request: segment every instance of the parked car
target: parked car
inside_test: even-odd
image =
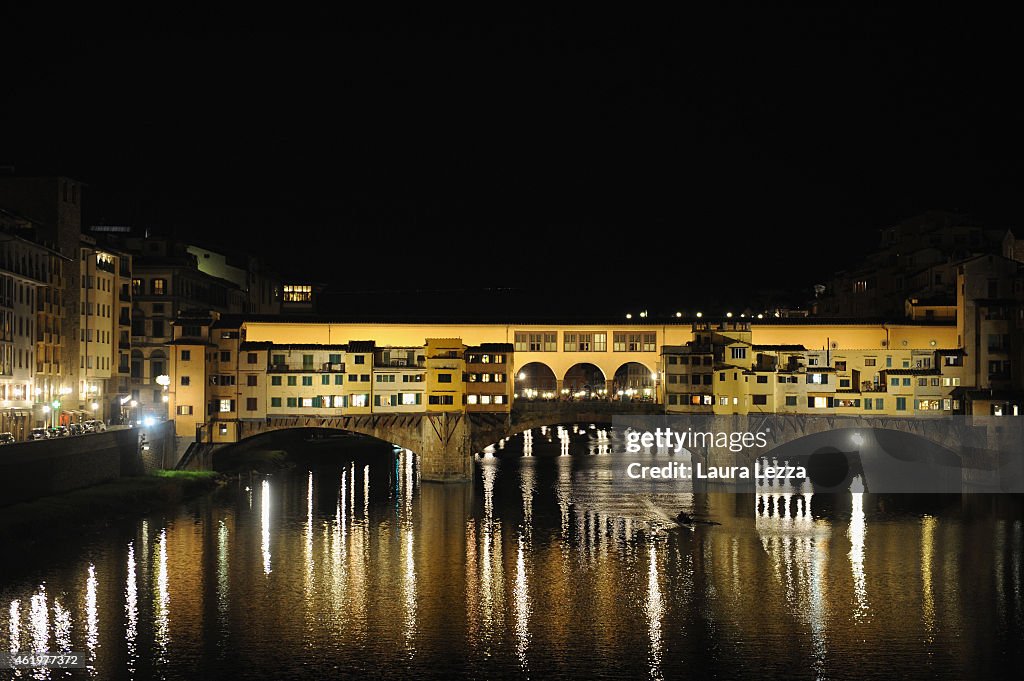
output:
[[[67,426],[61,425],[52,428],[52,437],[63,437],[68,435],[69,433]]]
[[[11,444],[16,442],[15,438],[13,434],[9,432],[0,433],[0,445]]]
[[[86,427],[89,432],[102,432],[106,430],[106,424],[101,420],[96,419],[85,421],[83,425]]]
[[[68,425],[69,435],[74,436],[82,435],[84,432],[83,426],[78,423],[72,423]]]
[[[38,428],[34,428],[30,431],[29,438],[31,440],[40,440],[47,439],[51,438],[49,429],[41,427],[36,427]]]

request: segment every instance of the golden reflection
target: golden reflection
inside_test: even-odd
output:
[[[88,567],[88,574],[85,604],[86,608],[86,647],[89,658],[91,674],[95,674],[96,651],[98,646],[99,633],[97,599],[97,588],[98,584],[96,576],[95,565],[90,563]]]
[[[306,579],[307,591],[312,580],[314,567],[313,552],[313,506],[314,484],[312,471],[308,472],[307,487],[307,515],[305,531],[305,553]]]
[[[12,655],[20,652],[20,600],[12,600],[9,609],[9,651]]]
[[[402,529],[404,550],[404,556],[403,583],[402,587],[405,624],[404,633],[405,644],[411,656],[415,653],[414,644],[417,628],[416,624],[417,608],[416,579],[414,552],[414,531],[410,526]]]
[[[261,485],[261,549],[263,561],[263,571],[265,575],[269,575],[271,571],[270,528],[270,485],[268,480],[264,479]]]
[[[56,596],[53,603],[53,628],[54,644],[56,651],[63,652],[71,652],[71,635],[72,625],[70,613],[60,602]]]
[[[528,533],[532,526],[533,514],[533,499],[535,488],[535,471],[532,465],[533,461],[528,462],[524,462],[520,469],[520,486],[522,497],[524,520],[524,524]]]
[[[217,600],[218,616],[222,629],[222,633],[226,634],[228,625],[229,583],[229,531],[225,522],[222,518],[218,524],[217,547]]]
[[[363,519],[368,523],[369,518],[370,484],[369,476],[370,472],[368,464],[364,466],[363,475]]]
[[[155,631],[154,636],[157,647],[156,662],[162,664],[168,661],[167,655],[170,641],[169,628],[169,601],[167,559],[167,542],[166,529],[162,529],[157,544],[157,592],[154,601],[154,613]]]
[[[558,484],[556,490],[556,499],[557,497],[561,518],[561,536],[565,539],[568,535],[570,523],[570,509],[572,486],[571,459],[560,458],[557,460],[558,472]]]
[[[477,555],[477,545],[476,522],[469,519],[466,524],[465,543],[466,615],[468,641],[473,645],[478,639],[478,602],[479,588],[478,577],[479,567]]]
[[[37,653],[42,653],[48,651],[49,625],[47,607],[47,598],[44,585],[40,585],[38,593],[34,594],[30,600],[31,651]]]
[[[133,542],[128,542],[127,571],[125,598],[126,632],[125,636],[127,647],[127,668],[130,677],[134,677],[137,660],[138,612],[138,598],[135,555]]]
[[[405,485],[404,500],[406,516],[410,517],[412,510],[412,501],[415,489],[414,470],[414,453],[410,450],[403,450],[404,460],[404,468],[406,481]]]
[[[340,480],[340,484],[335,511],[335,518],[332,524],[324,523],[323,549],[329,560],[330,572],[330,585],[328,601],[331,609],[330,623],[337,628],[343,621],[342,608],[345,591],[344,576],[344,559],[346,555],[346,543],[348,532],[347,521],[348,509],[347,500],[350,493],[348,489],[348,472],[343,470]]]
[[[659,680],[664,678],[662,671],[662,619],[664,615],[664,605],[662,599],[657,562],[657,543],[650,543],[647,596],[645,607],[645,613],[648,625],[649,651],[649,672],[650,678]]]
[[[928,638],[929,644],[934,642],[935,626],[935,615],[932,568],[936,520],[935,516],[925,516],[922,520],[921,543],[922,608],[922,615]]]
[[[868,605],[865,574],[864,569],[865,553],[864,549],[866,532],[865,519],[863,508],[863,492],[853,492],[851,518],[848,533],[851,544],[851,548],[849,554],[854,584],[855,607],[853,615],[855,620],[864,620],[868,614]]]
[[[826,597],[830,531],[828,521],[815,521],[811,512],[812,493],[799,493],[771,491],[758,493],[755,502],[755,527],[760,537],[762,545],[769,558],[773,575],[783,588],[782,593],[790,608],[809,627],[814,669],[819,677],[824,676],[827,647]]]
[[[514,596],[516,650],[521,666],[525,671],[527,667],[527,654],[530,640],[529,625],[531,610],[528,587],[528,582],[524,554],[524,540],[521,534],[518,540],[517,569]]]
[[[496,473],[496,464],[492,461],[481,466],[484,492],[484,510],[485,520],[490,521],[493,517],[493,496]]]

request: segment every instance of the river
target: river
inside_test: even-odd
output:
[[[4,547],[8,568],[0,585],[0,637],[5,650],[82,650],[88,670],[0,670],[0,678],[189,679],[481,678],[955,679],[1012,675],[1024,661],[1021,500],[997,495],[885,496],[864,493],[822,494],[763,485],[754,492],[628,494],[612,485],[607,453],[616,440],[549,430],[511,439],[475,460],[473,484],[420,483],[413,454],[388,447],[352,454],[342,440],[302,445],[295,469],[244,477],[227,489],[169,512],[114,523],[77,534],[52,551],[20,555],[17,547]],[[681,509],[721,524],[679,529],[664,521]]]

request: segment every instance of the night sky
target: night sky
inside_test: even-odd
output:
[[[539,300],[554,310],[695,309],[702,306],[743,304],[771,290],[804,292],[875,245],[879,228],[931,208],[964,211],[995,227],[1021,223],[1014,192],[1020,188],[1019,56],[1008,16],[957,13],[731,8],[702,14],[525,16],[505,21],[312,17],[309,28],[288,33],[127,30],[99,25],[13,36],[5,55],[0,131],[0,162],[24,174],[66,173],[86,181],[86,222],[128,224],[264,254],[281,271],[322,281],[340,291],[459,290],[516,289],[494,298],[497,305]]]

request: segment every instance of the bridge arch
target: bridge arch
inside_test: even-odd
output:
[[[624,398],[656,398],[656,388],[655,369],[640,362],[630,361],[620,365],[613,375],[613,397]]]
[[[545,363],[534,361],[517,368],[515,376],[514,391],[517,398],[534,399],[550,399],[557,396],[558,384],[555,372]]]
[[[605,396],[607,388],[607,378],[604,371],[595,364],[587,362],[580,362],[573,365],[566,370],[562,382],[562,391],[571,396],[588,398]]]

